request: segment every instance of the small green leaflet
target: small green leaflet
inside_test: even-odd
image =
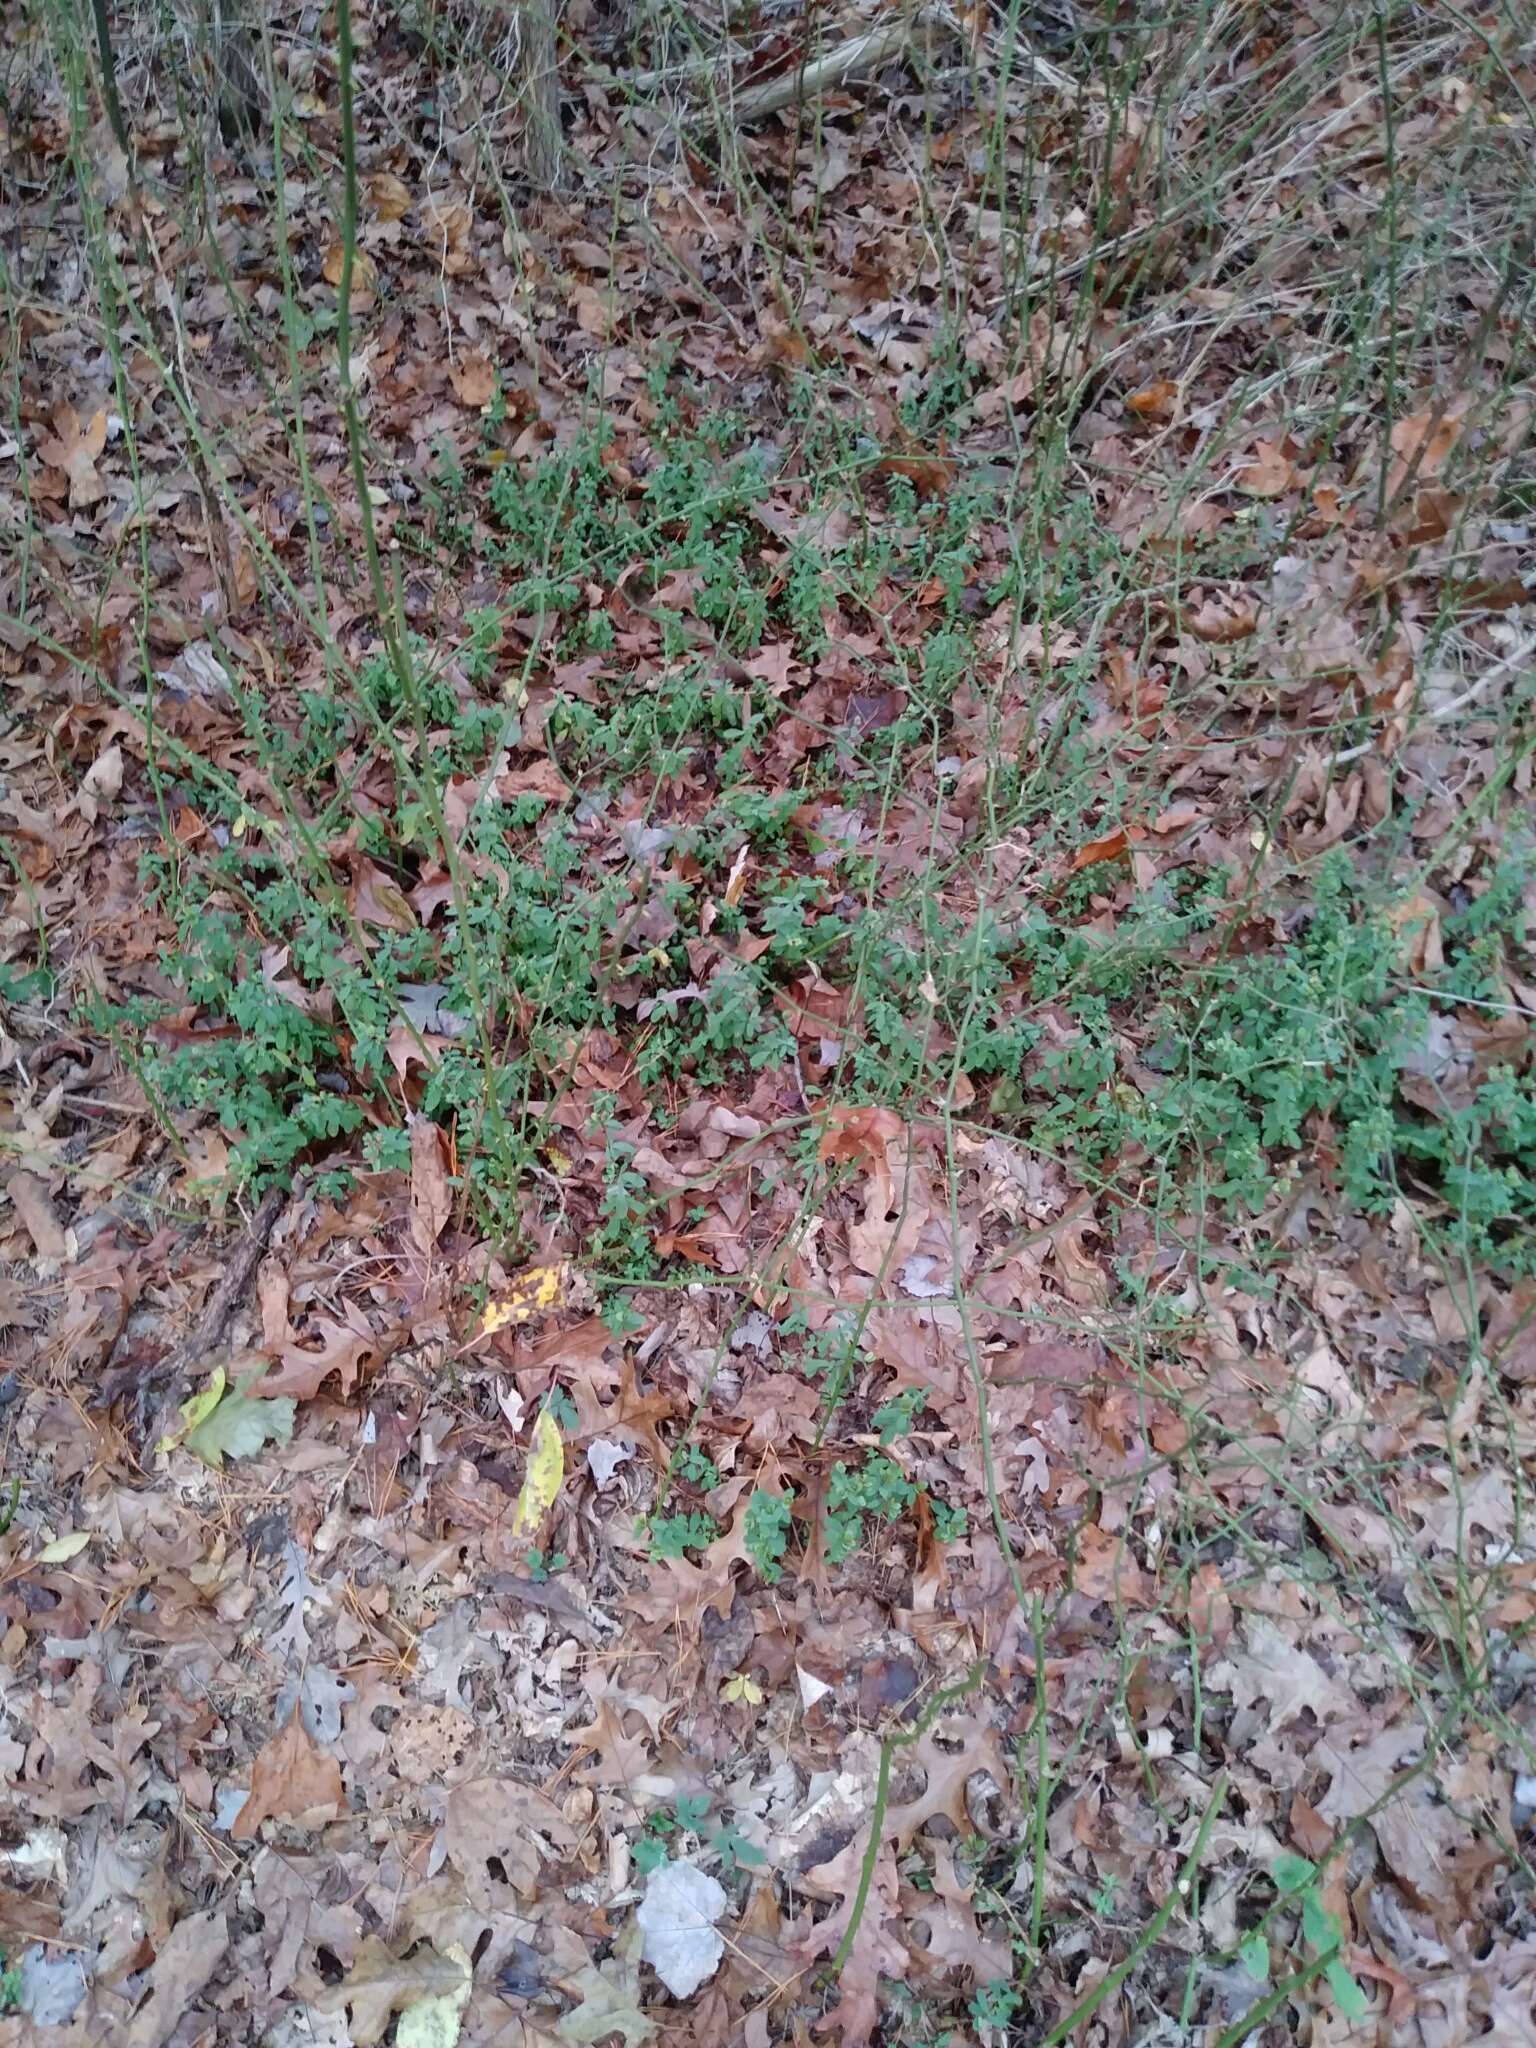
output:
[[[1327,1963],[1325,1976],[1341,2015],[1348,2020],[1357,2020],[1367,2015],[1371,2009],[1370,2002],[1361,1986],[1342,1962],[1336,1958]]]
[[[1244,1938],[1239,1948],[1240,1959],[1248,1974],[1258,1983],[1263,1984],[1269,1981],[1270,1957],[1268,1941],[1264,1934],[1256,1932]]]
[[[285,1446],[292,1438],[296,1406],[292,1396],[263,1400],[252,1398],[250,1390],[259,1382],[260,1372],[244,1377],[232,1388],[227,1385],[225,1369],[220,1365],[211,1376],[208,1385],[183,1406],[180,1426],[166,1435],[157,1448],[168,1452],[182,1443],[212,1469],[221,1469],[225,1458],[255,1455],[267,1442]]]
[[[1274,1859],[1271,1868],[1274,1881],[1282,1892],[1295,1892],[1311,1884],[1317,1875],[1317,1867],[1306,1859],[1291,1853],[1283,1853]]]

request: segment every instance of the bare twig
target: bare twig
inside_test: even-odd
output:
[[[287,1198],[288,1190],[282,1186],[267,1190],[241,1239],[237,1243],[193,1333],[177,1355],[177,1370],[190,1370],[203,1355],[219,1346],[229,1319],[249,1283]]]
[[[905,54],[924,28],[952,33],[943,19],[924,10],[903,18],[879,24],[840,43],[804,64],[733,95],[727,103],[738,126],[753,122],[822,91],[860,77]]]
[[[1532,634],[1493,664],[1466,689],[1449,702],[1439,706],[1410,728],[1405,740],[1423,724],[1436,725],[1445,723],[1470,707],[1507,674],[1517,669],[1536,653],[1536,634]],[[1342,750],[1331,757],[1331,767],[1350,762],[1376,751],[1378,741],[1371,739]]]
[[[159,1422],[145,1432],[145,1441],[151,1446],[167,1434],[183,1396],[187,1378],[221,1343],[230,1318],[250,1282],[288,1196],[288,1188],[276,1186],[265,1193],[245,1231],[228,1256],[227,1263],[193,1331],[168,1359],[153,1369],[153,1378],[163,1390]],[[148,1385],[141,1387],[137,1399],[140,1421],[147,1420],[150,1398]]]

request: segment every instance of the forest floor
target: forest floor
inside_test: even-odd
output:
[[[6,12],[0,92],[6,394],[0,448],[0,2048],[543,2048],[839,2042],[843,2048],[1412,2048],[1536,2044],[1536,1560],[1528,1495],[1536,1437],[1536,456],[1531,435],[1536,36],[1519,7],[1226,5],[1063,12],[564,8],[560,172],[533,185],[513,10],[357,7],[280,6],[214,64],[170,10],[113,8],[115,105],[87,10],[42,0]],[[871,34],[826,84],[800,64]]]

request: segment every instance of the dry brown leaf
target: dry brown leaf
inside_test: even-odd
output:
[[[1199,640],[1214,644],[1231,644],[1253,635],[1257,629],[1257,612],[1252,601],[1211,597],[1203,601],[1197,609],[1187,615],[1185,621],[1188,631]]]
[[[150,1994],[127,2027],[124,2048],[162,2048],[207,1983],[228,1949],[227,1918],[223,1911],[211,1910],[179,1919],[159,1949],[149,1974]]]
[[[1255,442],[1253,458],[1236,473],[1236,483],[1246,495],[1263,498],[1277,497],[1293,487],[1296,481],[1295,466],[1282,441],[1260,439]]]
[[[410,1181],[410,1223],[412,1239],[423,1254],[431,1253],[452,1212],[453,1195],[448,1176],[444,1133],[427,1117],[412,1113],[409,1121],[411,1162]]]
[[[1412,476],[1418,483],[1429,483],[1439,477],[1461,437],[1464,424],[1459,404],[1442,408],[1431,408],[1402,418],[1394,423],[1389,438],[1392,457],[1385,483],[1385,495],[1390,505]]]
[[[909,1968],[907,1954],[896,1937],[899,1885],[894,1854],[888,1842],[881,1845],[851,1951],[836,1982],[838,2000],[821,2025],[836,2032],[845,2048],[863,2048],[872,2038],[886,2002],[880,1979],[901,1979]],[[836,1953],[855,1911],[865,1850],[862,1838],[857,1836],[835,1858],[806,1872],[803,1882],[812,1895],[840,1897],[841,1903],[824,1920],[798,1930],[784,1941],[785,1948],[804,1968]]]
[[[360,856],[354,860],[352,882],[348,893],[351,912],[361,923],[405,933],[415,932],[419,927],[418,916],[409,899],[387,873],[371,860]]]
[[[360,1946],[355,1962],[343,1982],[322,1993],[312,2001],[322,2013],[346,2013],[348,2035],[355,2048],[377,2048],[396,2012],[435,1997],[451,1997],[463,1988],[463,1965],[430,1949],[417,1948],[409,1957],[397,1958],[379,1937],[370,1934]]]
[[[277,1364],[267,1370],[252,1391],[259,1399],[290,1395],[301,1400],[314,1398],[323,1382],[333,1373],[339,1376],[338,1396],[346,1397],[357,1382],[363,1359],[379,1349],[379,1341],[372,1333],[324,1316],[311,1317],[310,1330],[321,1337],[318,1351],[297,1343],[283,1346]]]
[[[1093,865],[1118,859],[1125,855],[1133,844],[1146,836],[1141,828],[1133,826],[1120,829],[1103,837],[1089,841],[1078,848],[1072,859],[1072,868],[1075,873]]]
[[[354,250],[350,295],[354,303],[375,291],[377,284],[377,271],[375,263],[367,251],[359,247]],[[322,261],[322,276],[333,289],[339,290],[343,274],[345,252],[343,243],[338,240],[329,244]]]
[[[505,1898],[487,1871],[491,1860],[498,1860],[506,1872],[506,1881],[528,1898],[539,1890],[542,1862],[539,1837],[545,1838],[557,1859],[573,1854],[578,1837],[554,1802],[536,1787],[512,1778],[470,1778],[455,1786],[447,1799],[443,1838],[445,1851],[463,1878],[472,1902],[486,1911],[503,1906]]]
[[[104,407],[98,409],[83,428],[74,408],[66,404],[58,406],[53,415],[53,435],[39,442],[37,452],[43,463],[64,473],[68,480],[70,507],[80,510],[99,502],[106,494],[106,487],[98,476],[95,465],[106,446],[107,416]]]
[[[367,191],[371,209],[377,219],[387,222],[400,220],[408,213],[413,202],[409,187],[395,174],[388,172],[377,172],[367,180]]]
[[[1123,1538],[1106,1532],[1094,1524],[1087,1524],[1078,1531],[1073,1583],[1077,1591],[1090,1599],[1101,1600],[1117,1606],[1146,1606],[1151,1596],[1147,1575],[1131,1554]]]
[[[495,368],[483,350],[473,349],[463,353],[449,367],[449,380],[456,396],[464,406],[477,410],[489,404],[496,390],[497,380]]]
[[[60,1262],[68,1256],[68,1241],[44,1181],[31,1173],[18,1169],[9,1175],[5,1185],[7,1195],[27,1231],[40,1258]]]
[[[921,1768],[926,1780],[923,1791],[909,1800],[888,1807],[885,1818],[886,1834],[903,1854],[920,1828],[939,1815],[951,1821],[959,1835],[973,1834],[975,1825],[967,1804],[967,1786],[972,1774],[985,1771],[1001,1790],[1009,1785],[1009,1775],[995,1731],[979,1713],[963,1719],[953,1718],[927,1731],[918,1741],[899,1752],[901,1765]]]
[[[1160,420],[1171,417],[1179,395],[1179,388],[1176,382],[1166,378],[1162,378],[1128,395],[1126,402],[1128,409],[1140,417]]]
[[[259,1751],[253,1765],[251,1791],[229,1828],[233,1839],[253,1839],[264,1820],[273,1817],[297,1820],[311,1813],[329,1820],[346,1805],[341,1770],[334,1756],[319,1749],[304,1728],[297,1704],[289,1723]]]

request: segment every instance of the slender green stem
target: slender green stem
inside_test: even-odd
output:
[[[1213,1825],[1225,1801],[1228,1781],[1225,1771],[1217,1779],[1194,1842],[1175,1883],[1164,1902],[1143,1929],[1129,1953],[1039,2042],[1039,2048],[1059,2048],[1098,2009],[1099,2005],[1127,1980],[1149,1948],[1157,1941],[1175,1912],[1188,1902]]]
[[[979,1687],[987,1669],[985,1660],[977,1660],[964,1679],[936,1694],[918,1721],[911,1728],[886,1737],[881,1746],[870,1832],[849,1922],[830,1966],[830,1976],[838,1977],[850,1957],[866,1909],[884,1839],[884,1823],[889,1794],[890,1776],[895,1752],[920,1740],[947,1708]]]

